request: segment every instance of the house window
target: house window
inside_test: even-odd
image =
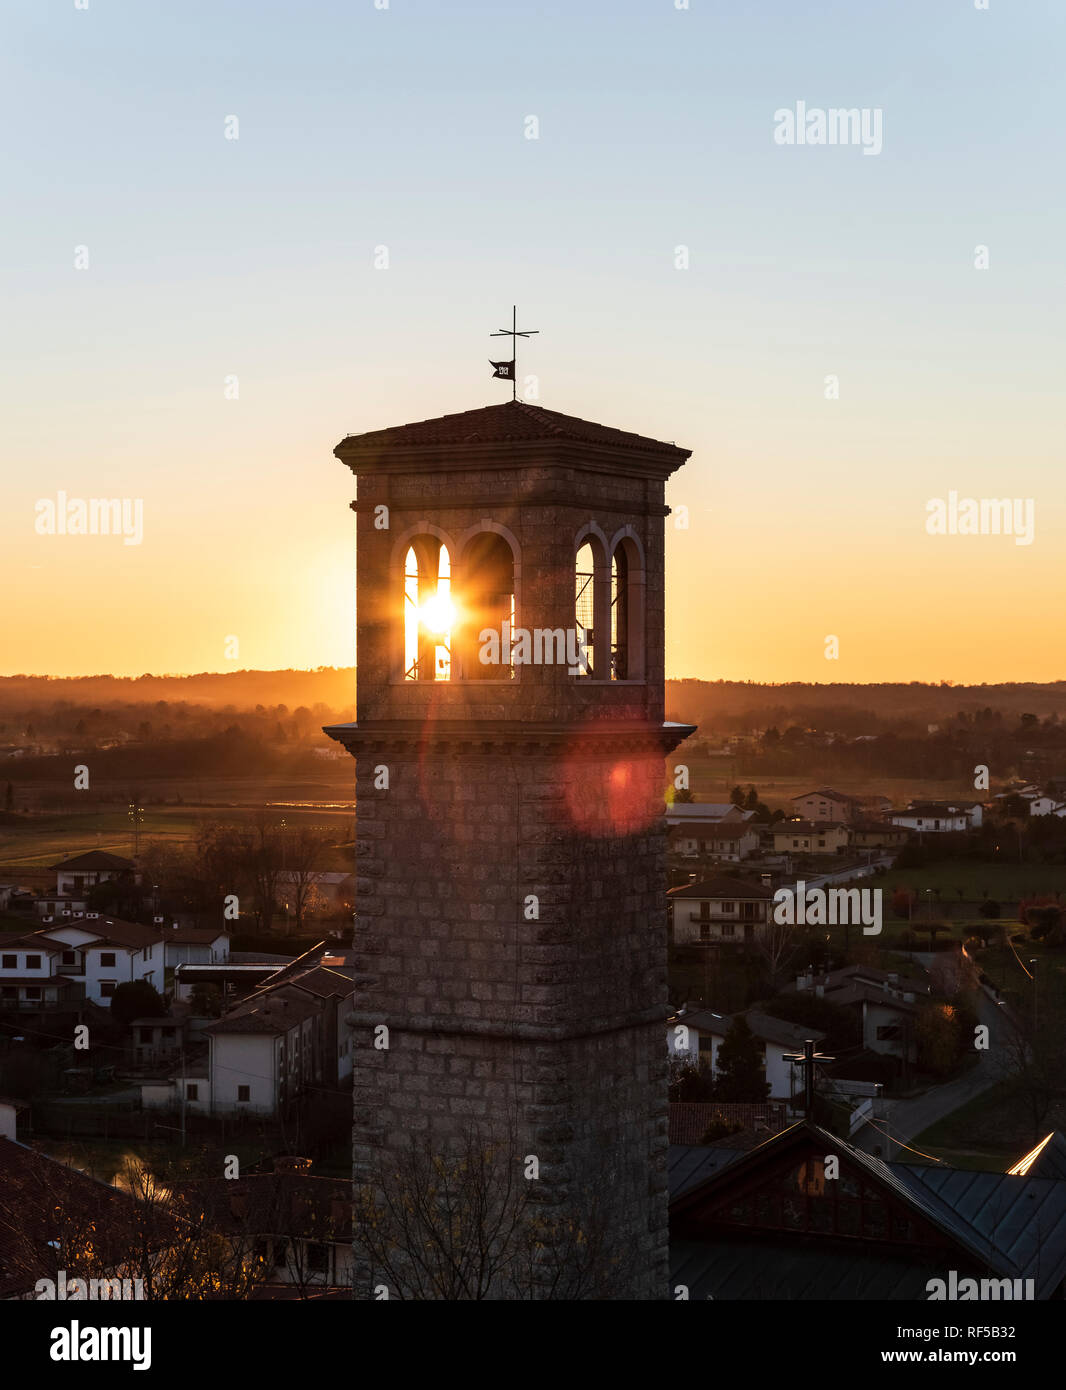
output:
[[[116,981],[100,981],[100,987],[101,997],[106,998],[112,997],[115,993],[116,985]]]
[[[76,952],[72,951],[64,951],[61,957],[62,963],[66,965],[75,965],[77,962]]]
[[[247,1085],[239,1085],[237,1089],[237,1096],[238,1102],[248,1102],[250,1099],[250,1087]]]
[[[40,987],[35,986],[31,986],[25,988],[25,998],[28,1000],[39,1000],[41,997],[41,991]]]
[[[12,999],[17,1000],[18,996],[18,991],[17,987],[11,986],[0,987],[0,998],[10,1000]]]
[[[0,959],[0,963],[3,969],[17,969],[17,956],[13,954],[5,954]]]
[[[26,968],[31,970],[40,969],[41,967],[41,955],[26,955]]]
[[[723,914],[733,913],[735,911],[736,903],[729,901],[723,901],[721,905],[721,910]]]
[[[186,1101],[198,1101],[198,1085],[195,1083],[188,1083],[186,1086]]]
[[[822,837],[818,842],[819,847],[826,847],[826,840]]]
[[[139,1040],[141,1044],[151,1044],[152,1040],[152,1029],[149,1027],[143,1027],[139,1029]]]
[[[100,964],[102,968],[108,967],[115,968],[116,960],[115,952],[102,952],[100,958]]]
[[[164,1040],[170,1041],[174,1039],[176,1031],[175,1027],[163,1027],[161,1031],[161,1035]]]
[[[723,937],[731,937],[735,935],[735,927],[733,923],[723,923],[721,930]]]
[[[329,1247],[323,1243],[315,1242],[308,1242],[306,1246],[308,1272],[327,1274],[329,1266]]]
[[[700,941],[707,941],[711,939],[711,925],[709,921],[701,921],[700,926]]]

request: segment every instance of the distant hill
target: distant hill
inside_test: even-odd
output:
[[[187,703],[217,708],[252,709],[257,705],[295,707],[322,705],[338,710],[355,706],[355,668],[320,667],[314,670],[302,670],[209,672],[182,676],[147,674],[134,678],[99,675],[69,678],[18,675],[0,678],[0,708],[20,708],[63,701],[79,705],[145,704],[150,702]]]
[[[800,683],[765,684],[687,679],[666,682],[667,718],[700,724],[702,732],[738,732],[797,724],[846,733],[868,731],[872,725],[910,723],[920,726],[988,708],[1009,714],[1066,717],[1066,681],[1045,684],[1013,683],[974,686],[924,683],[826,684]],[[72,678],[18,675],[0,678],[0,709],[17,710],[63,703],[78,707],[163,702],[250,711],[257,706],[322,707],[346,711],[355,708],[355,668],[322,667],[312,670],[208,672],[184,676],[146,674],[135,679],[102,675]]]
[[[970,715],[988,709],[1019,716],[1028,712],[1044,719],[1053,716],[1066,720],[1066,681],[1050,683],[1008,683],[972,686],[944,683],[811,684],[803,683],[762,684],[691,679],[666,682],[667,718],[699,724],[702,732],[739,732],[797,725],[846,734],[868,732],[876,725],[912,724],[923,729],[930,723],[943,723],[963,711]]]

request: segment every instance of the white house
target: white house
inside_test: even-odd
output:
[[[83,997],[107,1009],[118,984],[143,978],[162,993],[164,986],[163,960],[164,950],[158,929],[92,913],[44,925],[41,930],[3,943],[0,952],[0,999],[13,998],[3,990],[17,989],[19,1002],[60,1003],[78,995],[65,986],[81,984]]]
[[[672,923],[673,939],[677,944],[706,943],[740,944],[755,940],[766,925],[773,895],[770,889],[759,883],[717,874],[706,880],[692,882],[669,890],[667,895]]]
[[[1031,816],[1045,816],[1050,815],[1060,818],[1066,817],[1066,804],[1055,797],[1040,795],[1029,800],[1029,812]]]
[[[802,1052],[805,1039],[811,1038],[818,1044],[826,1035],[812,1028],[773,1018],[749,1008],[743,1015],[751,1031],[762,1046],[765,1077],[771,1087],[768,1100],[790,1100],[803,1089],[803,1071],[796,1063],[785,1060],[786,1054]],[[733,1022],[733,1016],[719,1015],[707,1009],[697,1008],[693,1010],[682,1009],[667,1022],[668,1050],[673,1058],[707,1063],[714,1075],[717,1071],[718,1051]]]
[[[730,863],[738,863],[756,852],[760,844],[759,826],[741,821],[723,821],[715,824],[679,824],[669,831],[668,842],[670,850],[686,857],[705,855]]]
[[[972,811],[959,807],[947,807],[935,804],[917,804],[903,810],[889,812],[888,818],[894,824],[922,833],[938,833],[966,831],[972,823]]]
[[[923,1003],[931,994],[928,980],[902,977],[896,972],[887,972],[861,965],[852,965],[824,975],[805,974],[796,978],[796,992],[810,992],[840,1007],[848,1008],[859,1015],[863,1047],[871,1051],[903,1057],[906,1051],[912,1059],[915,1055],[914,1025]]]
[[[97,884],[135,871],[134,861],[99,850],[93,850],[70,858],[51,866],[56,875],[56,895],[80,897]]]

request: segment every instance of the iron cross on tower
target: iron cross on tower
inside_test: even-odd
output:
[[[814,1097],[814,1078],[815,1064],[819,1062],[833,1062],[834,1058],[815,1051],[815,1042],[811,1039],[805,1039],[803,1053],[783,1054],[784,1060],[801,1064],[804,1074],[804,1112],[807,1119],[812,1118]]]
[[[537,334],[540,330],[517,330],[516,306],[513,306],[512,329],[495,332],[489,336],[511,336],[513,340],[513,349],[514,355],[510,361],[495,362],[490,359],[490,363],[494,368],[494,376],[499,378],[512,380],[512,399],[517,400],[517,341],[519,337],[525,338]]]

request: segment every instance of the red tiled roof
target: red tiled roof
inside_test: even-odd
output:
[[[762,884],[724,875],[720,875],[703,881],[679,886],[668,890],[668,896],[676,898],[709,899],[740,899],[745,898],[768,899],[774,896],[771,890]]]
[[[670,835],[674,838],[693,838],[707,840],[733,840],[742,838],[752,833],[757,835],[761,832],[759,825],[749,821],[724,821],[711,824],[702,823],[688,824],[683,822],[670,828]]]
[[[689,457],[690,451],[676,445],[553,411],[521,401],[508,401],[458,413],[345,437],[336,452],[341,456],[363,450],[415,448],[469,444],[561,440],[604,445],[640,451],[673,454],[680,462]]]
[[[163,935],[166,941],[181,944],[211,944],[220,938],[229,935],[226,931],[222,929],[179,927],[162,927],[158,929]]]
[[[285,1235],[336,1241],[350,1241],[353,1188],[349,1180],[280,1172],[248,1175],[235,1179],[212,1178],[192,1180],[176,1185],[174,1192],[179,1201],[186,1204],[194,1221],[201,1214],[210,1227],[222,1234]]]
[[[36,1280],[55,1276],[57,1260],[49,1241],[92,1236],[100,1274],[119,1263],[137,1244],[135,1237],[144,1215],[126,1192],[102,1183],[18,1143],[0,1137],[0,1300],[33,1291]],[[173,1240],[175,1228],[166,1218],[153,1219],[153,1245]]]
[[[784,1103],[768,1102],[764,1104],[711,1102],[705,1103],[682,1103],[672,1102],[669,1106],[669,1143],[698,1145],[711,1124],[719,1120],[743,1125],[742,1131],[714,1142],[724,1147],[748,1147],[746,1140],[750,1135],[751,1147],[784,1128],[787,1124]]]
[[[50,866],[51,870],[96,870],[107,869],[119,871],[135,868],[134,861],[99,850],[92,850]]]

